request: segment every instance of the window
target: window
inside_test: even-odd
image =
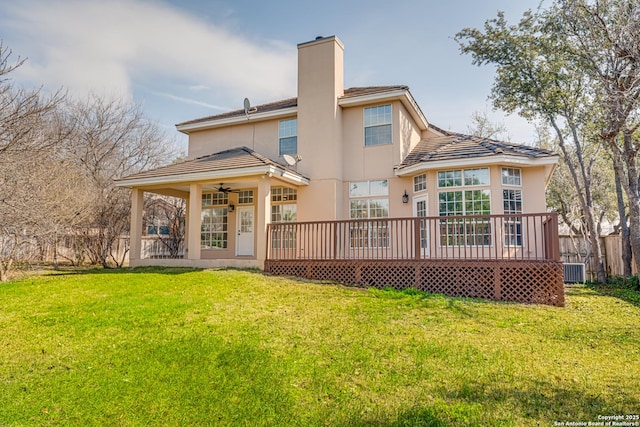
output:
[[[238,204],[243,204],[248,205],[253,204],[254,200],[254,194],[253,190],[242,190],[238,192]]]
[[[428,229],[427,220],[423,219],[420,219],[420,240],[422,249],[427,248],[428,244]],[[416,209],[416,217],[427,217],[427,202],[426,198],[423,200],[418,200],[415,205]]]
[[[297,190],[285,187],[275,187],[271,189],[272,208],[271,206],[271,223],[294,222],[297,220]],[[272,246],[275,249],[294,249],[296,246],[296,232],[295,227],[281,227],[271,234]]]
[[[480,168],[478,169],[466,169],[463,171],[464,179],[464,186],[489,185],[489,168]]]
[[[297,154],[297,119],[290,119],[288,120],[283,120],[279,122],[279,155],[284,155],[286,154],[293,155]]]
[[[364,110],[364,124],[365,146],[372,146],[390,144],[392,143],[392,129],[391,125],[392,121],[391,110],[391,104],[386,105],[366,108]]]
[[[201,247],[205,249],[223,249],[227,248],[227,239],[228,209],[226,208],[213,208],[203,209],[201,216],[202,220],[201,229]]]
[[[165,219],[164,220],[160,219],[154,219],[147,224],[147,235],[156,235],[169,236],[170,232],[169,220]]]
[[[504,240],[506,246],[522,246],[522,233],[521,216],[515,216],[513,217],[507,217],[504,226]],[[503,200],[504,214],[522,214],[522,194],[521,190],[507,189],[503,189]]]
[[[215,193],[207,193],[202,195],[201,230],[201,247],[204,249],[223,249],[227,248],[228,236],[228,193],[217,192]]]
[[[370,181],[354,182],[350,183],[350,219],[367,219],[388,218],[389,214],[388,185],[388,180],[378,180],[376,181]],[[388,247],[389,243],[389,233],[387,221],[365,221],[352,224],[350,228],[350,244],[352,248]]]
[[[426,190],[426,174],[422,174],[415,177],[414,178],[414,192],[418,192]]]
[[[470,186],[489,185],[489,168],[479,168],[477,169],[454,170],[448,171],[442,171],[438,172],[438,188],[464,186]]]
[[[490,215],[491,211],[490,200],[490,190],[486,189],[440,191],[438,194],[439,200],[439,217],[457,217],[440,220],[440,244],[444,246],[491,246],[491,226],[490,219],[481,217],[471,218],[458,218],[462,216],[479,216]],[[443,171],[438,172],[438,188],[478,186],[489,185],[489,168],[484,168]]]
[[[285,187],[275,187],[271,189],[271,197],[272,203],[285,202],[292,202],[297,201],[297,193],[296,189],[289,188]]]
[[[228,205],[228,194],[223,192],[218,192],[214,193],[207,193],[202,195],[202,207],[211,206]]]
[[[502,181],[503,185],[521,186],[521,173],[520,169],[514,168],[502,168]]]
[[[380,196],[388,196],[388,180],[377,180],[373,181],[350,182],[349,193],[351,198],[359,197]]]
[[[271,217],[271,222],[295,222],[297,219],[297,207],[296,203],[297,199],[297,190],[285,187],[273,187],[271,191],[272,206]]]

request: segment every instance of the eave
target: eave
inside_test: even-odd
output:
[[[426,118],[408,89],[400,89],[392,91],[375,93],[365,95],[341,97],[338,101],[338,105],[342,107],[350,107],[388,101],[400,101],[405,107],[421,130],[427,130],[430,126]]]
[[[549,177],[558,161],[558,156],[549,156],[538,158],[534,158],[522,156],[504,155],[496,155],[494,156],[486,156],[471,158],[449,159],[445,160],[425,161],[409,166],[395,168],[395,175],[400,177],[411,176],[424,171],[450,169],[455,168],[481,166],[488,166],[497,164],[509,166],[525,167],[540,166],[545,166]]]
[[[297,115],[297,107],[290,107],[281,109],[264,112],[258,112],[221,119],[215,119],[196,122],[198,123],[188,123],[176,125],[176,129],[181,132],[187,134],[194,131],[217,128],[227,126],[247,123],[249,121],[260,121]]]
[[[282,168],[272,165],[233,169],[208,171],[175,175],[171,175],[143,178],[121,179],[115,181],[116,186],[131,188],[164,185],[184,184],[191,182],[197,182],[227,180],[231,178],[254,176],[271,176],[296,186],[309,185],[309,179]]]

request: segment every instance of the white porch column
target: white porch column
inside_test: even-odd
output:
[[[131,213],[130,236],[130,241],[129,262],[131,263],[141,259],[141,243],[143,223],[144,195],[144,191],[133,187],[131,197]]]
[[[188,239],[187,241],[188,259],[199,260],[201,256],[201,240],[200,242],[201,228],[202,186],[201,184],[190,184],[190,190],[188,202],[187,233]]]
[[[257,260],[262,266],[264,269],[264,261],[266,260],[267,240],[267,226],[270,222],[271,216],[271,179],[266,176],[259,180],[258,186],[257,205],[256,228],[257,239],[256,240],[256,256]]]

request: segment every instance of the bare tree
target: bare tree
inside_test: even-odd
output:
[[[93,210],[90,217],[79,231],[91,261],[101,264],[106,268],[112,265],[118,267],[122,266],[123,259],[115,257],[115,246],[120,238],[128,233],[130,216],[130,194],[128,190],[114,186],[113,179],[166,163],[176,157],[177,153],[172,143],[155,123],[145,117],[139,105],[117,100],[108,100],[91,94],[86,100],[70,102],[67,108],[67,121],[71,130],[66,142],[66,151],[69,157],[73,159],[86,176],[88,186],[93,190]]]
[[[39,89],[30,91],[14,87],[6,76],[24,63],[23,59],[18,58],[14,63],[10,62],[11,51],[0,42],[0,280],[7,280],[9,272],[16,261],[28,258],[38,237],[38,229],[40,225],[38,211],[43,209],[41,201],[44,196],[44,184],[51,182],[51,174],[43,174],[51,164],[46,161],[52,154],[52,149],[64,139],[64,130],[58,124],[56,113],[65,95],[60,91],[50,96],[44,96]]]

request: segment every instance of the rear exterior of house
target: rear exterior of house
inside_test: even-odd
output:
[[[556,154],[535,148],[457,134],[441,130],[428,122],[406,86],[343,88],[343,44],[334,35],[298,45],[298,97],[177,124],[178,130],[190,136],[187,161],[122,178],[117,184],[132,189],[131,266],[162,265],[255,267],[278,273],[378,286],[415,286],[426,289],[433,277],[422,273],[427,263],[440,270],[435,275],[449,284],[435,290],[445,293],[513,300],[531,299],[561,305],[562,272],[557,257],[557,219],[546,211],[545,188],[557,161]],[[144,193],[178,196],[187,201],[185,254],[179,259],[157,259],[143,249],[142,239]],[[504,297],[499,282],[503,282],[505,266],[525,265],[535,265],[535,272],[509,281],[521,281],[532,275],[536,286],[546,281],[544,297]],[[490,276],[482,292],[465,292],[462,276]]]

